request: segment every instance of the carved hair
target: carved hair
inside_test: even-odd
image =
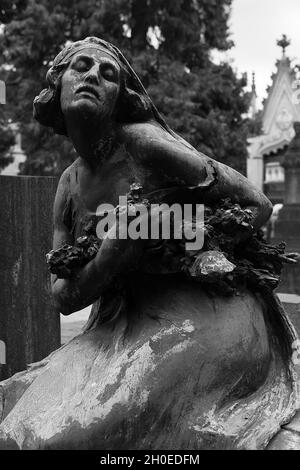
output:
[[[35,119],[41,124],[47,126],[52,127],[57,134],[67,135],[67,132],[61,107],[60,102],[61,80],[63,75],[70,63],[72,56],[81,50],[88,48],[93,48],[104,51],[112,56],[119,64],[121,68],[121,86],[119,96],[117,102],[115,115],[117,121],[126,123],[133,122],[142,122],[153,119],[160,123],[168,132],[173,133],[167,125],[162,117],[155,107],[140,80],[128,62],[118,48],[105,41],[95,37],[87,37],[86,39],[72,43],[71,45],[64,48],[56,57],[46,76],[48,88],[42,90],[40,94],[35,98],[33,106]]]

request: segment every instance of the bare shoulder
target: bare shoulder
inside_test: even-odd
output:
[[[162,128],[156,121],[152,120],[151,121],[135,123],[123,124],[120,127],[120,134],[124,139],[128,139],[145,138],[156,136],[163,136],[168,132]]]
[[[165,156],[178,153],[185,154],[187,157],[192,155],[195,157],[206,157],[201,154],[187,142],[179,136],[168,131],[155,121],[148,121],[143,123],[123,124],[120,128],[119,135],[120,141],[124,144],[126,149],[135,157],[138,157],[143,159],[150,158],[150,160],[163,158]]]
[[[166,177],[169,182],[184,184],[192,187],[205,184],[208,179],[210,181],[214,179],[214,170],[211,165],[211,160],[205,155],[199,152],[183,139],[174,133],[170,132],[154,121],[126,125],[122,125],[120,132],[120,140],[129,154],[143,165],[153,168]]]
[[[77,158],[71,165],[64,170],[60,177],[57,189],[57,196],[62,196],[66,195],[69,191],[71,182],[73,176],[74,177],[78,169],[79,163],[79,158]]]
[[[124,143],[127,148],[132,150],[147,149],[161,145],[171,144],[176,145],[177,141],[174,136],[161,126],[154,121],[147,121],[149,122],[140,123],[126,124],[121,126],[120,131],[120,139],[122,143]]]
[[[78,166],[79,159],[76,159],[75,161],[64,170],[60,177],[58,185],[68,185],[70,182],[71,177],[75,172]]]
[[[54,218],[54,222],[58,222],[62,219],[62,215],[66,205],[70,192],[70,184],[72,176],[75,172],[78,165],[78,161],[76,159],[70,166],[66,168],[60,177],[56,193],[53,210]]]

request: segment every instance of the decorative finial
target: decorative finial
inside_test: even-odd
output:
[[[249,109],[249,114],[252,119],[254,119],[257,113],[257,98],[256,87],[255,76],[255,72],[252,72],[252,90]]]
[[[252,91],[255,92],[256,92],[256,76],[255,72],[252,72]]]
[[[283,34],[281,39],[279,40],[277,40],[277,45],[282,48],[283,52],[283,57],[285,57],[286,48],[291,44],[291,40],[287,38],[287,35]]]

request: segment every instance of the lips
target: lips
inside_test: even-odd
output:
[[[99,96],[97,92],[93,87],[88,85],[83,85],[85,86],[81,86],[76,90],[76,94],[82,93],[86,92],[85,93],[91,94],[98,99],[99,99]]]

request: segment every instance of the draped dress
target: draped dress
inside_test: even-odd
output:
[[[103,450],[126,449],[263,449],[283,425],[296,413],[298,396],[296,368],[293,363],[294,346],[297,336],[276,296],[271,294],[265,299],[259,293],[242,288],[232,296],[223,297],[186,278],[174,269],[169,271],[163,267],[159,270],[139,270],[126,273],[111,288],[108,293],[95,302],[85,331],[40,362],[0,384],[0,449],[94,449]],[[71,196],[65,210],[65,222],[74,237],[82,235],[83,229],[92,217],[80,199]]]

